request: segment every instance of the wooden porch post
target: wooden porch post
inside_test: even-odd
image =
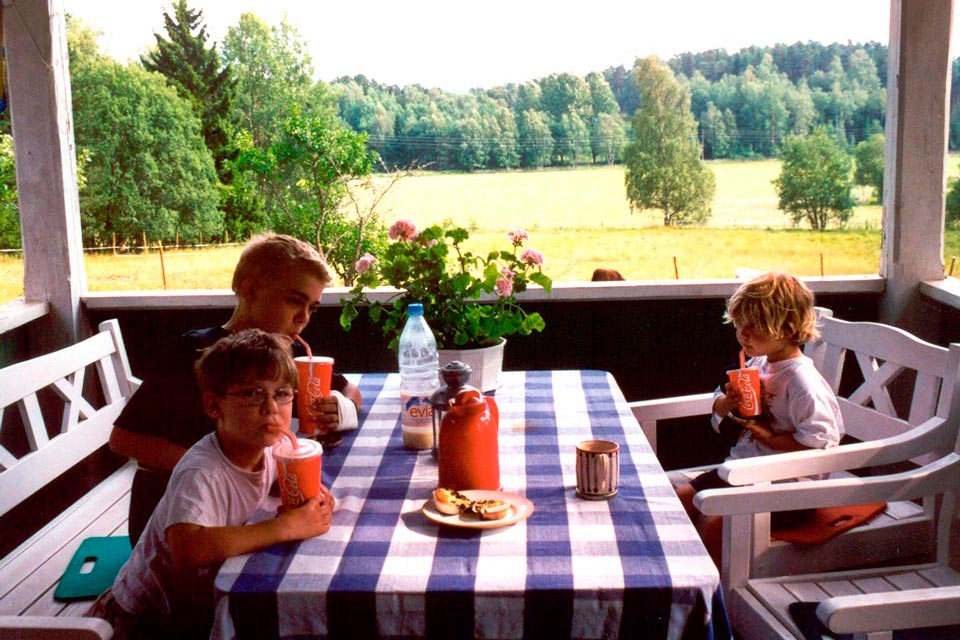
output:
[[[86,288],[82,251],[66,30],[62,0],[2,0],[3,25],[21,221],[25,277],[25,300],[30,301],[48,301],[51,314],[31,324],[31,344],[43,349],[57,348],[75,341],[84,331],[80,325],[80,296]]]
[[[923,324],[929,325],[929,310],[919,295],[919,281],[943,279],[944,217],[947,141],[949,124],[950,42],[953,0],[891,0],[891,10],[887,89],[885,179],[882,248],[879,274],[886,278],[886,289],[881,301],[880,320],[903,327],[923,336]]]

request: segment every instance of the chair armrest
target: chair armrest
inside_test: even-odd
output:
[[[708,393],[629,402],[628,404],[634,416],[639,423],[652,449],[656,452],[657,448],[657,421],[662,420],[711,414],[712,410],[713,393]]]
[[[76,640],[108,640],[113,637],[114,630],[108,622],[98,618],[65,616],[61,617],[49,616],[24,616],[0,615],[0,636],[22,638],[32,640],[58,640],[64,638],[70,638]]]
[[[903,591],[831,597],[821,602],[816,611],[818,618],[834,633],[866,632],[960,624],[960,586],[949,586],[907,590]]]
[[[628,404],[638,421],[644,422],[711,414],[712,410],[713,392],[699,394],[630,402]]]
[[[951,447],[955,438],[950,429],[942,428],[946,421],[940,417],[934,417],[907,432],[900,435],[882,439],[824,449],[809,450],[727,461],[718,466],[720,477],[730,484],[736,486],[824,474],[836,471],[844,471],[904,461],[930,451]]]
[[[863,503],[906,500],[940,493],[960,484],[960,454],[952,453],[936,461],[909,471],[881,476],[789,482],[707,490],[695,494],[694,505],[705,515],[727,515],[760,513]]]

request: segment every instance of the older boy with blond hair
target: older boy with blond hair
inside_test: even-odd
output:
[[[204,413],[201,395],[193,371],[193,365],[202,352],[222,338],[238,331],[254,328],[291,337],[301,333],[318,307],[321,296],[332,277],[327,264],[312,246],[293,237],[276,234],[265,234],[251,239],[242,253],[234,271],[232,287],[237,296],[237,304],[229,320],[221,326],[189,331],[161,353],[160,357],[117,420],[110,438],[111,449],[118,454],[136,459],[139,464],[132,486],[129,519],[131,544],[135,544],[166,487],[170,472],[189,447],[214,429],[214,422]],[[334,375],[331,397],[322,399],[321,420],[331,430],[355,429],[361,400],[359,390],[341,375]],[[293,344],[294,355],[304,355],[299,344]]]

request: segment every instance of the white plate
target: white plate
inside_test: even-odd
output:
[[[506,517],[498,520],[483,520],[480,515],[468,511],[456,514],[444,514],[437,510],[432,497],[423,504],[422,511],[427,518],[439,524],[457,527],[477,529],[497,528],[512,525],[530,516],[534,510],[534,506],[532,502],[523,496],[499,491],[483,490],[467,490],[459,492],[472,500],[494,499],[509,502],[511,506]]]

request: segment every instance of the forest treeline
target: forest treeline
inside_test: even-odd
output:
[[[368,134],[370,144],[388,163],[405,166],[415,162],[439,170],[470,171],[481,169],[532,168],[620,162],[630,134],[629,120],[640,105],[636,72],[621,65],[579,77],[565,72],[461,95],[416,86],[383,85],[363,76],[343,77],[332,83],[339,92],[339,115],[356,131]],[[812,42],[770,47],[751,47],[732,54],[721,50],[678,54],[667,63],[691,93],[691,110],[699,124],[705,159],[775,157],[785,136],[806,134],[823,124],[851,147],[884,129],[887,46],[876,43],[821,44]]]

